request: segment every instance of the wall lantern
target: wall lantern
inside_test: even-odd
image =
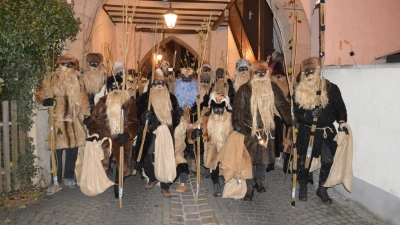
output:
[[[171,2],[170,5],[170,6],[166,13],[164,15],[165,21],[168,28],[174,28],[177,18],[178,17],[174,12],[171,6]]]
[[[160,54],[159,53],[156,57],[158,61],[161,61],[163,56]]]

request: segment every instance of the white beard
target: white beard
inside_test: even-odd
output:
[[[240,87],[242,85],[250,80],[250,75],[248,71],[246,72],[239,72],[235,79],[234,86],[235,91],[237,92],[237,91]]]
[[[162,89],[151,88],[150,93],[150,98],[149,100],[159,121],[163,124],[170,125],[172,124],[172,116],[171,112],[172,110],[172,106],[168,89],[164,86]]]
[[[274,113],[275,109],[274,98],[274,94],[272,88],[270,79],[268,75],[267,75],[262,78],[254,77],[251,81],[252,90],[250,102],[251,102],[252,124],[252,135],[255,135],[257,130],[261,128],[269,134],[269,131],[275,127],[274,120]],[[259,112],[261,116],[262,124],[262,128],[257,123],[257,112]]]
[[[211,114],[209,120],[207,124],[207,130],[211,138],[211,140],[216,146],[217,151],[219,152],[225,144],[228,137],[232,130],[231,115],[231,114],[225,111],[222,115],[218,115],[214,113]]]
[[[322,109],[323,108],[328,104],[329,100],[327,96],[326,83],[325,79],[324,77],[321,81],[322,88],[321,89],[321,94],[320,99],[316,94],[316,93],[319,89],[318,85],[319,81],[319,79],[317,75],[313,74],[311,76],[311,74],[307,77],[303,74],[301,74],[301,80],[297,87],[296,86],[295,95],[295,100],[300,106],[302,108],[309,110],[313,109],[316,106],[321,104]]]
[[[111,135],[116,135],[120,133],[121,133],[120,121],[121,119],[121,107],[123,103],[123,100],[122,95],[123,91],[122,91],[117,90],[112,92],[107,95],[106,104],[107,107],[106,112],[109,124],[110,131]],[[129,100],[129,95],[127,92],[123,92],[125,93],[125,101]]]

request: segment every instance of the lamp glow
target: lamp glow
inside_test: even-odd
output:
[[[168,28],[174,28],[178,16],[175,14],[171,6],[171,2],[170,4],[170,7],[164,15],[165,21]]]

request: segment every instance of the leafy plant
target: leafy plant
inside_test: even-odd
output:
[[[4,80],[0,96],[0,100],[16,100],[18,105],[18,122],[20,129],[27,133],[32,126],[33,122],[32,118],[35,105],[33,101],[32,97],[47,70],[52,72],[56,59],[64,49],[66,40],[74,40],[77,33],[79,31],[80,21],[74,17],[73,9],[73,0],[70,5],[64,0],[4,0],[0,2],[0,26],[0,79]],[[33,166],[34,162],[32,139],[27,138],[26,145],[26,151],[27,155],[19,157],[18,177],[23,178],[20,185],[29,185],[32,177],[36,175],[37,168]]]

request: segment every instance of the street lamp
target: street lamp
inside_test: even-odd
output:
[[[178,17],[174,12],[171,6],[171,2],[170,5],[170,6],[166,13],[164,15],[165,21],[168,28],[174,28],[177,18]]]

